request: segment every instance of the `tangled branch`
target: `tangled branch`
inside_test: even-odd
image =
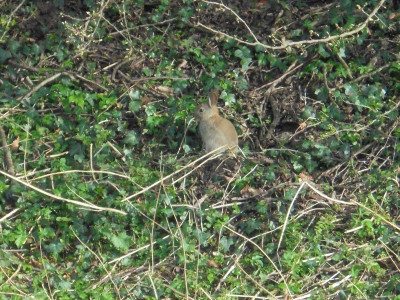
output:
[[[204,29],[215,34],[220,35],[229,39],[233,39],[239,43],[244,44],[250,46],[259,46],[267,50],[280,50],[285,49],[289,47],[299,47],[303,45],[310,44],[327,43],[334,40],[351,36],[363,30],[373,18],[386,1],[387,0],[381,0],[379,3],[367,17],[364,22],[352,30],[325,38],[297,41],[296,42],[283,40],[281,46],[273,46],[260,42],[252,30],[246,22],[235,12],[224,4],[206,0],[202,0],[203,3],[214,5],[219,7],[229,12],[234,15],[238,22],[243,24],[246,28],[250,35],[254,38],[255,42],[249,42],[244,40],[212,28],[199,22],[197,22],[194,26]]]

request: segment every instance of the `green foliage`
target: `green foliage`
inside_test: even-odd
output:
[[[216,4],[199,1],[115,1],[110,5],[91,0],[77,1],[76,8],[61,0],[14,3],[0,4],[0,124],[6,133],[6,144],[0,150],[2,158],[6,148],[10,148],[16,176],[23,184],[4,176],[0,177],[1,246],[0,253],[0,293],[10,298],[110,299],[117,298],[158,299],[177,298],[222,299],[242,297],[286,298],[291,297],[332,298],[395,298],[399,294],[400,282],[396,266],[399,243],[397,219],[399,212],[398,156],[400,152],[398,120],[399,65],[395,38],[399,24],[393,7],[387,2],[360,32],[345,34],[360,27],[379,1],[340,1],[323,6],[310,6],[302,1],[237,2]],[[197,103],[204,100],[212,87],[220,90],[220,112],[234,123],[240,135],[240,145],[247,158],[212,161],[199,168],[191,163],[200,156],[201,143],[191,120]],[[121,211],[126,214],[82,207],[65,199]],[[323,44],[312,40],[328,38]]]

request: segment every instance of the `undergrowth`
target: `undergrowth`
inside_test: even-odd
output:
[[[0,296],[4,299],[36,298],[83,299],[308,299],[400,299],[399,252],[399,99],[399,14],[396,1],[224,1],[88,1],[53,0],[0,3],[0,134],[2,141],[0,224]],[[211,88],[220,89],[221,114],[233,122],[239,135],[241,151],[236,157],[205,155],[192,117],[197,104],[205,101]]]

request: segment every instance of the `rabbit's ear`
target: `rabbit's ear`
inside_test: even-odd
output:
[[[219,95],[219,94],[218,90],[215,88],[210,91],[209,99],[209,103],[210,107],[214,105],[215,107],[218,101]]]
[[[212,101],[211,94],[208,99],[208,103],[207,101],[209,108],[211,108],[213,104],[212,105]]]

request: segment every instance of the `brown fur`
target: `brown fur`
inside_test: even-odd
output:
[[[215,88],[210,94],[209,101],[201,104],[197,109],[195,113],[195,117],[199,122],[199,132],[207,152],[212,151],[222,146],[226,146],[226,148],[222,148],[220,152],[226,151],[228,149],[236,153],[238,146],[238,137],[235,128],[231,122],[220,116],[216,105],[218,100],[218,92]]]

